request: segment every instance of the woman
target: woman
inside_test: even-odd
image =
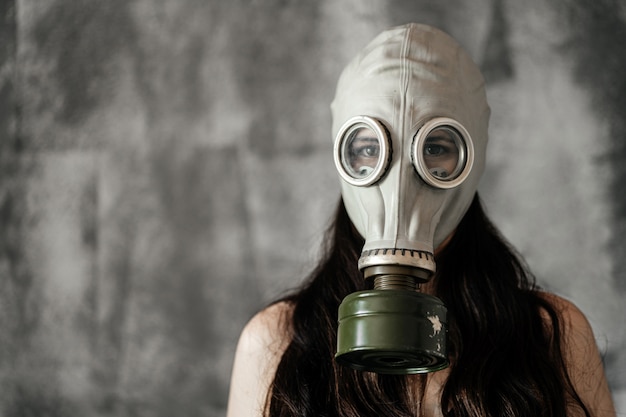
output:
[[[342,195],[334,221],[327,233],[325,256],[301,289],[257,314],[244,329],[237,350],[231,385],[228,416],[267,416],[615,416],[615,412],[591,328],[582,313],[572,303],[537,289],[529,271],[485,216],[476,189],[484,167],[489,113],[482,77],[476,65],[451,37],[429,26],[411,24],[386,31],[373,40],[343,71],[332,106],[335,162],[341,179]],[[399,310],[408,303],[399,299],[408,299],[409,308],[424,303],[425,311],[443,301],[448,317],[419,317]],[[405,336],[428,318],[434,333],[408,340],[416,345],[405,350]],[[381,315],[384,326],[363,325],[367,332],[353,338],[351,319],[365,320]],[[421,351],[419,345],[440,332],[447,325],[446,345]],[[387,338],[401,340],[400,346],[369,351],[371,339],[385,345]],[[394,311],[390,315],[370,308],[377,299]],[[378,340],[388,327],[402,329]]]

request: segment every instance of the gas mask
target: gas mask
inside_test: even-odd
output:
[[[435,273],[434,251],[454,231],[471,203],[484,167],[489,113],[482,75],[465,51],[451,37],[436,29],[422,25],[410,24],[384,32],[373,40],[342,72],[331,108],[333,120],[334,160],[340,176],[342,197],[349,217],[365,241],[358,267],[364,273],[364,279],[373,281],[373,290],[348,294],[339,307],[338,344],[336,358],[339,363],[361,370],[392,374],[426,373],[448,367],[446,344],[447,323],[445,306],[437,297],[419,292],[420,284],[428,282]]]

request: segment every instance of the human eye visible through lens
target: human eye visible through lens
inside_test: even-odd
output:
[[[360,177],[364,177],[374,170],[378,163],[380,155],[380,142],[375,133],[368,129],[360,129],[352,135],[347,150],[349,162],[352,172]]]
[[[429,134],[424,143],[423,152],[424,161],[431,174],[439,178],[447,178],[455,172],[459,161],[459,148],[460,144],[452,132],[447,129],[440,128],[435,130]]]

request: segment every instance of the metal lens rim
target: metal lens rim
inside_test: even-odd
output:
[[[381,122],[369,116],[356,116],[349,119],[340,129],[337,134],[334,145],[334,161],[337,169],[343,180],[352,185],[359,186],[368,186],[374,184],[382,178],[388,167],[391,155],[391,141],[387,130]],[[365,127],[373,130],[380,141],[380,155],[376,166],[370,174],[363,178],[354,178],[348,171],[346,167],[343,155],[348,133],[359,127]]]
[[[445,117],[437,117],[426,122],[417,132],[413,140],[412,153],[412,158],[414,166],[418,174],[425,182],[434,187],[442,189],[449,189],[454,188],[461,184],[468,177],[473,165],[474,159],[474,150],[472,141],[468,131],[457,121],[453,119]],[[462,140],[464,146],[459,148],[459,160],[454,172],[460,171],[456,176],[449,179],[442,179],[433,175],[428,168],[422,150],[426,140],[430,134],[437,128],[449,128],[456,132]]]

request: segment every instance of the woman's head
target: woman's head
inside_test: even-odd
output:
[[[341,74],[332,108],[333,125],[332,130],[335,140],[335,161],[342,179],[342,193],[350,219],[366,241],[360,268],[387,263],[399,264],[434,272],[433,251],[454,231],[470,204],[484,167],[489,113],[482,75],[466,52],[450,37],[441,31],[425,25],[409,24],[383,32],[369,44],[350,63]],[[380,249],[403,249],[404,256],[388,258],[370,256]]]

